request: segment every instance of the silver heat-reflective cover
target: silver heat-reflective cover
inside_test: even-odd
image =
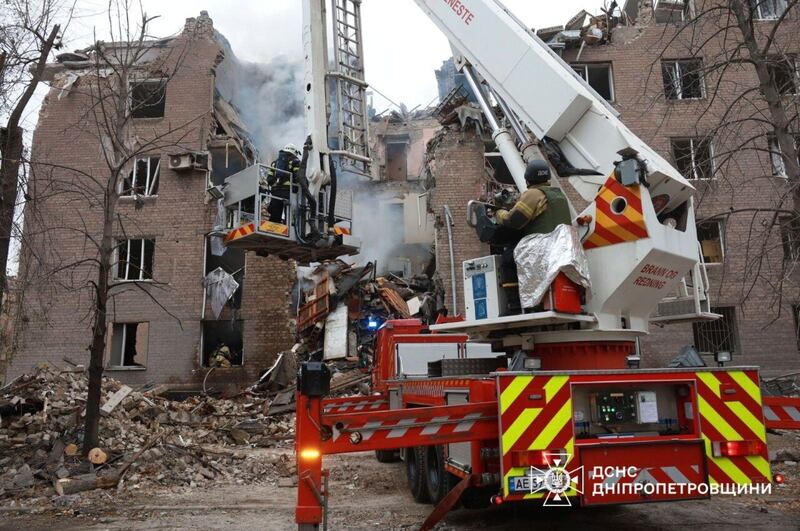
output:
[[[517,266],[520,301],[523,308],[533,308],[539,304],[559,272],[565,273],[568,278],[588,290],[590,283],[589,265],[576,230],[570,225],[561,224],[549,234],[533,234],[525,237],[520,241],[515,249],[514,255]]]

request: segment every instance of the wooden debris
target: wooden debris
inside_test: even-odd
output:
[[[107,415],[111,413],[133,390],[129,387],[127,385],[123,385],[118,391],[111,395],[108,399],[102,406],[100,410],[102,415]]]
[[[88,457],[91,463],[98,465],[105,463],[108,459],[108,455],[105,451],[100,448],[94,448],[89,451]]]
[[[410,317],[408,305],[404,299],[392,288],[385,287],[380,289],[380,295],[387,305],[397,313],[401,318],[406,319]]]
[[[118,481],[116,477],[98,477],[92,474],[70,478],[65,478],[59,479],[54,482],[54,487],[58,495],[62,496],[74,494],[85,491],[101,488],[106,489],[115,487]]]
[[[79,449],[77,445],[73,443],[70,443],[64,447],[64,454],[68,456],[73,456],[77,455]]]

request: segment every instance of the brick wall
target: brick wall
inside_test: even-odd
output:
[[[473,229],[467,225],[467,202],[483,195],[485,177],[483,140],[473,131],[462,132],[455,130],[445,129],[435,142],[433,150],[433,164],[431,170],[435,186],[431,191],[429,206],[436,217],[436,249],[437,271],[441,276],[447,294],[445,304],[450,310],[450,314],[465,313],[464,305],[462,264],[466,259],[489,255],[488,245],[481,243]],[[451,269],[447,228],[443,208],[446,204],[449,208],[454,222],[452,229],[458,308],[455,312],[452,307]]]
[[[205,172],[176,173],[167,169],[167,153],[205,150],[213,114],[214,70],[221,52],[209,18],[203,14],[199,19],[188,19],[185,31],[160,52],[166,64],[178,68],[168,83],[164,118],[137,120],[137,136],[146,140],[176,127],[174,148],[162,151],[158,196],[137,205],[130,197],[119,199],[115,237],[155,238],[153,281],[118,288],[109,304],[109,322],[149,322],[147,370],[111,371],[113,376],[129,383],[161,382],[197,385],[207,373],[200,361],[205,239],[216,214],[216,205],[207,201]],[[58,265],[77,262],[97,255],[89,239],[99,237],[102,227],[101,194],[92,181],[107,182],[99,143],[84,115],[88,106],[79,81],[68,95],[58,98],[59,90],[52,90],[43,106],[33,144],[33,157],[38,163],[29,191],[33,199],[26,212],[26,247],[22,254],[20,280],[26,286],[16,352],[9,368],[9,378],[47,361],[62,365],[64,357],[87,365],[91,332],[91,292],[86,283],[97,276],[90,264],[49,275]],[[244,367],[215,371],[208,379],[209,386],[252,381],[274,361],[276,353],[292,345],[287,309],[293,269],[287,262],[248,254],[246,262],[245,291],[238,317],[244,320]],[[94,187],[81,196],[72,193],[81,186]]]

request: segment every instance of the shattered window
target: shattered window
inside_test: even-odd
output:
[[[773,175],[778,176],[787,177],[785,163],[781,148],[774,134],[769,134],[768,137],[769,149]],[[798,151],[798,162],[800,165],[800,135],[794,135],[795,146]]]
[[[690,138],[686,139],[672,139],[672,149],[674,162],[677,168],[686,179],[709,179],[713,177],[714,172],[712,144],[710,138]]]
[[[701,59],[689,59],[687,60],[671,60],[662,62],[662,75],[667,99],[673,100],[700,99],[704,97],[703,74],[703,64]]]
[[[165,111],[166,89],[166,80],[161,79],[157,80],[147,80],[130,82],[129,86],[130,102],[130,113],[133,118],[159,118],[164,116]]]
[[[160,167],[160,157],[136,158],[134,167],[128,175],[123,180],[121,184],[120,196],[126,196],[140,195],[143,196],[155,196],[158,194]]]
[[[572,64],[573,70],[593,88],[601,97],[610,102],[614,100],[613,90],[612,69],[610,64]]]
[[[754,12],[754,18],[764,20],[774,20],[780,18],[787,9],[787,0],[750,0],[750,2]]]
[[[118,280],[139,281],[152,279],[153,262],[154,256],[155,240],[151,239],[133,239],[131,240],[119,240],[117,248],[116,279]]]
[[[795,56],[790,55],[788,56],[777,56],[768,58],[770,61],[767,66],[772,80],[774,81],[780,95],[794,95],[800,93],[800,67]]]
[[[779,220],[781,237],[784,254],[784,260],[793,262],[800,258],[800,223],[797,219],[790,216],[782,216]]]
[[[141,323],[114,323],[109,327],[110,341],[106,344],[110,345],[108,364],[109,368],[124,368],[137,367],[144,368],[147,362],[149,331],[149,322]]]
[[[724,258],[723,235],[723,226],[721,222],[717,221],[697,223],[697,237],[700,244],[704,260],[706,264],[715,264],[722,263]]]

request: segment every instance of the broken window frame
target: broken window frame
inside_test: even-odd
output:
[[[131,118],[136,119],[161,119],[165,117],[166,111],[166,102],[167,82],[167,78],[145,78],[141,79],[132,79],[128,81],[128,112]],[[136,105],[134,94],[137,89],[140,89],[148,85],[157,85],[156,90],[151,91],[151,94],[161,93],[156,103],[147,103],[152,98],[149,96]],[[153,115],[137,115],[152,107],[160,108],[159,114]]]
[[[779,94],[783,97],[787,97],[800,95],[800,61],[796,55],[792,54],[770,56],[767,65],[771,79],[774,81]],[[781,74],[781,78],[787,78],[784,80],[778,79],[777,74]]]
[[[134,160],[134,165],[127,177],[122,180],[119,184],[119,193],[120,197],[133,197],[137,196],[150,197],[157,197],[160,181],[160,156],[140,157]],[[143,187],[137,185],[141,178],[140,173],[140,163],[144,163],[144,177],[145,183]],[[127,184],[130,183],[130,187],[126,189]],[[138,193],[137,188],[143,190]]]
[[[607,70],[608,82],[608,92],[611,98],[605,100],[612,104],[615,100],[614,80],[612,63],[571,63],[570,66],[576,74],[580,77],[595,90],[598,94],[602,96],[602,92],[590,83],[589,73],[589,69],[598,69],[602,68]]]
[[[671,17],[667,19],[659,18],[659,13],[658,8],[659,0],[656,0],[653,4],[653,14],[654,20],[657,24],[684,23],[694,18],[695,14],[694,7],[694,0],[684,0],[683,5],[683,9],[679,10],[670,10],[671,13],[678,13],[680,18],[675,17]]]
[[[794,262],[800,259],[800,220],[795,219],[790,216],[780,216],[778,219],[781,240],[785,262]]]
[[[246,321],[243,319],[233,319],[223,320],[203,319],[200,323],[200,345],[199,354],[201,367],[206,368],[211,368],[209,357],[213,350],[206,353],[206,327],[212,323],[222,325],[236,322],[241,328],[241,343],[240,362],[236,364],[232,364],[231,368],[236,369],[245,367],[246,360],[245,349],[246,351],[245,338],[245,325]]]
[[[673,160],[676,167],[687,180],[710,180],[714,179],[715,169],[713,140],[709,137],[683,137],[679,138],[672,138],[670,142]],[[688,142],[689,161],[689,166],[684,168],[685,157],[680,157],[677,152],[678,144],[684,142]],[[702,160],[698,152],[704,147],[703,144],[707,144],[708,154],[707,158]],[[689,169],[691,170],[691,175],[686,174]],[[704,168],[705,164],[709,167]]]
[[[703,74],[703,60],[700,58],[691,58],[687,59],[674,59],[662,61],[662,78],[664,85],[664,90],[667,101],[685,101],[700,100],[706,98],[705,77]],[[690,91],[695,94],[693,85],[691,81],[685,82],[686,77],[697,75],[697,87],[699,90],[699,95],[684,95]]]
[[[733,353],[738,352],[740,343],[736,311],[735,305],[725,307],[712,307],[710,312],[722,315],[719,320],[694,322],[692,326],[694,342],[694,346],[699,354],[710,355],[724,351]]]
[[[725,226],[724,222],[716,220],[711,220],[697,223],[696,228],[698,241],[703,257],[705,265],[721,265],[725,259],[725,240],[724,235]],[[718,260],[712,260],[706,256],[703,247],[703,241],[718,241],[720,250]],[[717,233],[716,237],[708,238],[701,238],[701,230],[707,230],[701,227],[712,225],[716,226]]]
[[[231,252],[231,255],[241,253],[241,267],[227,267],[221,257],[216,258],[212,251],[211,239],[220,236],[209,234],[205,236],[204,259],[204,278],[218,267],[222,267],[225,272],[233,276],[235,280],[239,283],[239,287],[233,295],[226,302],[225,306],[233,310],[241,310],[243,302],[244,285],[247,275],[247,257],[244,250],[232,248],[227,248],[223,256]],[[204,288],[204,306],[210,305],[210,294],[206,288]],[[216,259],[220,261],[217,267],[213,267],[211,262]],[[205,306],[203,312],[203,318],[206,319]]]
[[[108,358],[106,368],[109,370],[146,370],[149,352],[149,322],[144,321],[142,322],[112,322],[108,324],[109,335],[108,340]],[[140,354],[137,347],[132,358],[134,362],[129,365],[125,363],[126,356],[127,338],[132,326],[134,329],[134,335],[138,336],[141,324],[147,326],[146,337],[147,346],[145,346],[144,353]],[[114,353],[114,340],[119,326],[122,335],[119,343],[121,351],[118,353]],[[135,363],[135,359],[139,355],[144,357],[144,364],[139,364]]]
[[[118,240],[115,250],[115,259],[112,265],[115,279],[120,282],[147,282],[153,280],[153,275],[155,248],[155,238],[139,238],[137,239]],[[128,259],[136,243],[140,243],[139,256],[139,261],[138,265],[134,264]],[[138,269],[138,278],[130,278],[132,272],[135,273]],[[123,265],[125,266],[124,275],[121,274]],[[148,250],[150,255],[148,260]]]
[[[787,9],[788,5],[786,0],[750,0],[754,20],[769,21],[779,19]],[[764,6],[774,7],[774,11],[765,13]]]
[[[788,178],[788,176],[784,159],[779,143],[778,145],[777,137],[773,132],[767,135],[772,172],[773,176]],[[798,162],[800,165],[800,134],[794,134],[795,146],[798,151]]]
[[[406,135],[391,135],[384,138],[385,159],[384,166],[384,181],[389,182],[404,182],[410,180],[419,180],[411,177],[409,170],[409,164],[410,138]],[[402,155],[404,158],[403,166],[405,170],[405,175],[400,178],[392,179],[389,175],[395,173],[390,171],[390,146],[402,146]]]

